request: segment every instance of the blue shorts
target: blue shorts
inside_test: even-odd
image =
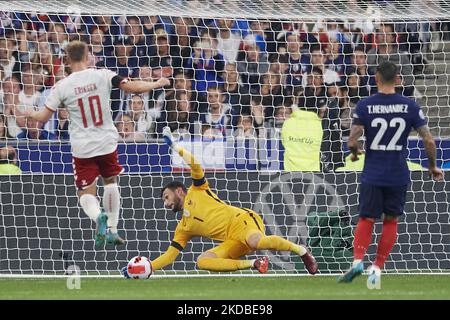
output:
[[[396,217],[402,215],[403,213],[406,200],[406,196],[408,185],[400,186],[377,186],[361,183],[360,187],[359,202],[359,213],[360,217],[375,218],[373,219],[381,218],[383,213],[387,215]]]

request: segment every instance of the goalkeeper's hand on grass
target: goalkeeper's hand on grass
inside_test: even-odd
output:
[[[165,140],[166,144],[170,146],[171,147],[173,146],[174,142],[173,136],[170,128],[166,126],[166,127],[163,128],[163,132],[162,132],[164,140]]]
[[[130,279],[131,278],[128,273],[127,268],[127,266],[125,266],[121,269],[121,273],[126,279]]]

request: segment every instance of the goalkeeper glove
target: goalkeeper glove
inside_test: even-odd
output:
[[[131,278],[128,273],[127,268],[127,266],[126,266],[122,268],[121,271],[122,275],[126,278],[129,279]]]
[[[163,137],[167,145],[170,145],[168,146],[172,147],[174,143],[172,133],[170,128],[166,126],[166,128],[165,126],[162,133],[163,135]]]

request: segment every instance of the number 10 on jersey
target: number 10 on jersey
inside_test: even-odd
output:
[[[89,106],[91,119],[94,126],[101,126],[103,123],[103,119],[101,106],[100,99],[98,95],[93,95],[95,96],[89,96],[88,99]],[[88,126],[88,121],[85,108],[84,107],[83,99],[79,97],[78,101],[78,105],[80,109],[81,114],[84,127],[87,128]],[[96,108],[97,110],[97,115],[95,110]],[[95,108],[94,103],[97,107]]]

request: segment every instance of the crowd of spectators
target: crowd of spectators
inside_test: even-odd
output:
[[[140,141],[160,137],[163,127],[167,125],[179,136],[187,139],[194,137],[218,138],[239,137],[243,138],[264,137],[278,131],[292,112],[292,105],[316,113],[322,120],[330,117],[330,103],[336,106],[333,117],[338,117],[343,136],[348,133],[352,111],[359,100],[376,92],[374,73],[376,65],[385,58],[398,64],[401,77],[398,84],[398,91],[408,96],[414,96],[414,72],[421,72],[425,61],[415,62],[417,51],[423,50],[420,41],[414,42],[417,46],[408,45],[415,36],[414,31],[409,32],[404,23],[388,21],[377,24],[365,24],[349,21],[309,21],[297,22],[261,20],[208,19],[150,16],[65,16],[3,12],[0,33],[0,139],[29,139],[64,140],[69,138],[69,121],[66,109],[60,108],[48,123],[38,123],[24,119],[25,110],[31,108],[43,108],[49,91],[54,84],[71,72],[65,60],[64,50],[69,40],[80,39],[88,43],[90,52],[90,67],[107,68],[125,77],[153,81],[165,77],[171,80],[172,86],[140,95],[131,95],[116,88],[111,94],[111,109],[121,137],[124,141]]]

